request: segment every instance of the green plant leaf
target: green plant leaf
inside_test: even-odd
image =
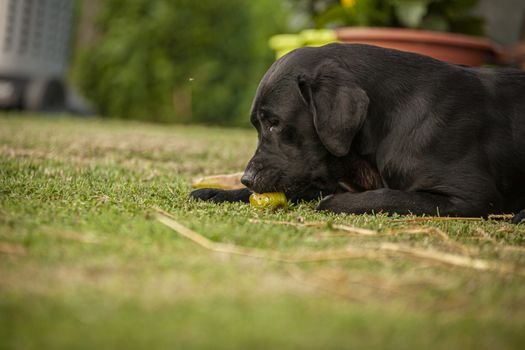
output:
[[[339,26],[348,26],[355,25],[355,19],[351,16],[349,14],[350,11],[344,8],[341,5],[337,4],[332,6],[331,6],[325,11],[319,15],[314,19],[316,24],[316,28],[327,28]]]
[[[421,23],[424,16],[426,15],[428,2],[425,0],[421,1],[413,0],[397,0],[396,3],[395,12],[398,19],[402,25],[411,28],[415,28],[419,27]]]
[[[466,16],[461,18],[455,19],[450,22],[450,31],[454,32],[467,34],[472,35],[485,35],[485,25],[484,21],[480,18],[475,16]]]
[[[443,16],[435,15],[429,15],[425,16],[421,23],[420,28],[422,29],[436,31],[445,32],[450,31],[450,26],[448,22]]]

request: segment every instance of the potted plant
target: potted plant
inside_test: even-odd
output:
[[[325,42],[337,41],[369,44],[415,52],[453,63],[475,66],[493,62],[499,51],[496,45],[481,35],[484,33],[484,20],[471,14],[479,0],[319,0],[306,2],[306,11],[317,28],[325,28],[317,38],[314,30],[301,35],[303,45],[319,44],[326,38]],[[272,38],[270,45],[279,52],[285,52],[279,45],[283,43],[278,38]]]

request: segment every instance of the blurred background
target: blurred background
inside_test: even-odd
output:
[[[40,112],[68,112],[80,115],[97,115],[107,118],[134,119],[170,123],[191,123],[246,126],[251,101],[260,78],[276,58],[297,47],[308,45],[321,45],[335,41],[368,43],[418,52],[459,64],[525,67],[525,0],[259,0],[255,1],[227,0],[0,0],[0,109]]]

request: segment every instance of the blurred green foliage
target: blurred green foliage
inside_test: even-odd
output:
[[[343,26],[379,26],[406,27],[476,34],[483,33],[483,20],[470,14],[478,0],[261,0],[254,1],[238,0],[100,0],[95,26],[97,39],[89,45],[77,48],[71,75],[74,83],[103,116],[169,122],[191,122],[230,125],[247,125],[249,108],[258,82],[275,57],[268,46],[268,39],[275,34],[299,30],[314,26],[319,28]]]
[[[288,9],[285,2],[278,0],[247,1],[243,0],[105,0],[100,2],[100,8],[96,23],[97,41],[89,47],[83,47],[77,52],[72,74],[73,80],[83,93],[95,104],[99,113],[105,116],[166,122],[194,122],[216,124],[242,124],[247,122],[250,104],[258,82],[273,60],[272,51],[268,48],[267,41],[270,36],[287,30],[286,19]]]
[[[484,23],[483,19],[471,13],[480,0],[341,0],[293,0],[297,3],[301,4],[308,13],[317,28],[349,26],[371,26],[412,28],[469,34],[474,35],[482,35],[484,31]]]

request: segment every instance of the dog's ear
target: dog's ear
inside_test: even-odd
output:
[[[321,141],[328,151],[337,156],[345,156],[349,151],[352,140],[363,124],[367,113],[369,100],[365,91],[353,83],[344,70],[326,66],[320,68],[316,76],[310,79],[303,75],[298,76],[298,84],[302,97],[311,110],[316,131]]]
[[[311,86],[311,79],[305,75],[304,74],[300,74],[297,78],[297,84],[299,88],[303,102],[305,102],[310,108],[311,106],[312,98],[311,93],[312,95]]]

